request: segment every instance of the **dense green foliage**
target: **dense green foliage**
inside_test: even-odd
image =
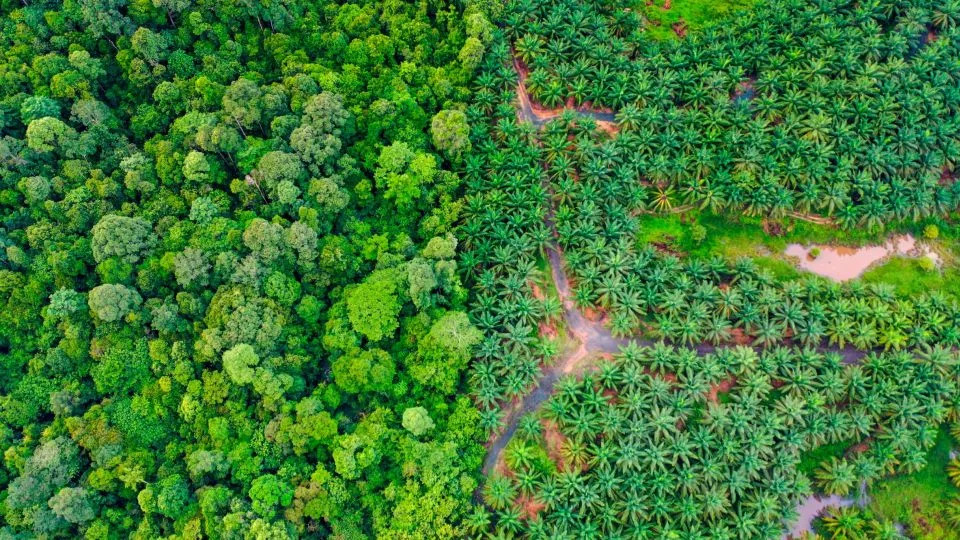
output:
[[[618,138],[632,151],[615,163],[616,173],[635,186],[637,208],[663,209],[682,202],[755,214],[781,216],[790,211],[835,216],[843,226],[879,227],[892,219],[912,218],[954,210],[960,203],[960,187],[951,176],[960,153],[960,94],[956,66],[960,53],[960,9],[956,3],[929,0],[856,2],[850,1],[772,0],[680,42],[657,42],[636,28],[638,15],[617,3],[529,0],[512,4],[503,29],[518,57],[531,70],[525,84],[533,97],[549,108],[572,100],[573,104],[613,108],[621,132]],[[478,78],[481,99],[498,91],[498,80],[488,72]]]
[[[617,175],[614,164],[630,153],[630,147],[622,136],[609,140],[593,141],[575,137],[583,132],[580,126],[565,127],[559,120],[546,127],[541,138],[545,149],[546,172],[556,208],[555,225],[571,276],[576,282],[575,300],[583,307],[596,306],[609,311],[611,331],[626,336],[650,327],[657,336],[684,344],[728,342],[736,332],[750,337],[755,345],[772,345],[787,337],[807,345],[829,344],[843,348],[850,343],[860,349],[905,347],[936,343],[960,345],[960,312],[955,299],[933,291],[917,290],[913,297],[897,296],[894,288],[881,282],[866,287],[858,283],[843,286],[813,278],[786,282],[744,257],[729,263],[718,257],[691,257],[683,261],[652,246],[632,241],[641,231],[633,200],[637,183]]]
[[[418,538],[455,536],[474,489],[482,453],[477,411],[467,397],[457,397],[461,374],[480,335],[462,311],[467,295],[456,270],[459,177],[452,171],[470,146],[464,109],[470,79],[490,39],[491,25],[478,9],[444,1],[272,2],[40,0],[0,3],[0,412],[2,536],[89,538],[163,537],[268,538],[311,536]]]
[[[883,474],[918,471],[924,467],[926,452],[937,438],[937,424],[957,413],[957,355],[940,349],[918,358],[906,353],[869,355],[860,365],[844,365],[839,355],[778,348],[759,354],[748,348],[727,349],[701,357],[695,351],[658,346],[650,348],[627,348],[610,363],[602,364],[596,373],[560,381],[540,420],[525,421],[506,452],[507,476],[494,477],[485,485],[485,499],[496,512],[495,526],[502,531],[524,532],[534,538],[778,538],[796,503],[812,491],[809,478],[796,470],[803,450],[851,439],[855,444],[870,439],[869,449],[826,462],[814,474],[816,487],[826,493],[848,494],[862,481],[871,484]],[[531,519],[519,520],[518,497],[534,498],[544,506]],[[729,399],[719,400],[709,391],[724,380],[730,381]],[[470,520],[478,523],[489,519],[481,509]],[[557,461],[556,467],[541,458],[547,453]]]
[[[634,240],[640,233],[638,210],[643,208],[648,187],[621,164],[635,156],[634,142],[623,132],[612,138],[596,128],[593,120],[568,110],[539,130],[518,119],[512,103],[517,81],[508,50],[495,41],[477,83],[495,87],[502,103],[488,103],[482,87],[468,112],[473,115],[475,152],[465,162],[465,180],[467,184],[464,267],[469,271],[475,291],[474,321],[488,336],[479,349],[472,381],[488,427],[497,428],[500,401],[526,394],[539,377],[541,366],[555,348],[538,333],[538,323],[560,315],[559,306],[535,297],[531,286],[543,248],[555,242],[562,249],[577,305],[605,310],[612,333],[623,336],[641,333],[683,344],[745,342],[768,347],[788,338],[808,346],[898,349],[938,344],[960,345],[960,309],[955,299],[932,291],[912,297],[898,296],[890,285],[834,284],[817,279],[783,280],[745,257],[731,262],[719,257],[681,259]],[[545,219],[551,214],[556,237]],[[479,124],[490,113],[493,120]]]
[[[487,509],[477,509],[468,523],[478,532],[548,538],[779,538],[795,504],[812,490],[846,494],[863,482],[922,468],[940,422],[957,413],[960,306],[950,293],[891,285],[881,279],[840,285],[747,258],[726,258],[710,248],[682,254],[647,242],[641,215],[687,209],[740,213],[773,224],[788,216],[838,228],[864,227],[874,235],[887,223],[952,218],[960,193],[953,177],[958,146],[957,3],[774,0],[681,42],[661,43],[644,35],[641,15],[619,3],[530,0],[510,3],[477,76],[473,102],[466,112],[474,151],[464,159],[465,198],[462,264],[474,293],[471,315],[484,334],[470,377],[486,428],[515,434],[483,489]],[[543,418],[516,420],[516,399],[541,396],[561,344],[550,337],[578,308],[597,314],[615,337],[662,340],[691,349],[629,349],[615,362],[558,383]],[[565,304],[539,287],[546,257],[572,285],[572,302]],[[736,375],[734,390],[711,404],[706,391]],[[702,243],[707,230],[681,226],[691,244]],[[889,521],[875,521],[877,535],[897,537]]]
[[[546,537],[776,537],[796,500],[814,488],[841,494],[889,473],[921,471],[938,424],[957,413],[960,307],[951,295],[921,289],[944,281],[836,285],[705,248],[684,255],[648,243],[639,216],[685,208],[776,220],[786,216],[875,232],[890,221],[928,223],[958,209],[960,6],[955,0],[772,0],[714,27],[699,0],[677,4],[704,33],[666,42],[648,33],[653,15],[626,2],[393,0],[217,2],[209,0],[0,0],[0,538],[449,538],[483,534]],[[480,486],[483,437],[504,426],[505,403],[527,395],[562,346],[551,328],[578,307],[600,314],[614,336],[660,340],[654,348],[631,346],[592,375],[563,379],[540,417],[525,417],[493,479]],[[573,287],[573,303],[537,289],[548,254],[560,262]],[[570,109],[552,119],[533,117],[561,104]],[[708,229],[689,227],[689,241],[700,245]]]

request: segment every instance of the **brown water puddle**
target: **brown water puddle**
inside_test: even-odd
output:
[[[894,236],[883,245],[870,245],[859,247],[823,245],[817,246],[806,246],[799,244],[789,244],[784,252],[785,255],[799,259],[798,266],[802,269],[838,281],[845,281],[859,277],[871,266],[893,255],[918,258],[929,257],[937,264],[938,256],[928,245],[918,243],[911,234]],[[815,258],[812,254],[814,249],[818,249],[819,253]]]
[[[526,79],[529,73],[527,66],[518,58],[514,57],[514,66],[518,76],[517,94],[518,102],[518,116],[520,120],[530,122],[538,127],[543,125],[552,119],[560,117],[565,110],[575,110],[578,115],[593,118],[597,128],[612,136],[616,136],[619,131],[619,126],[616,121],[615,113],[611,109],[594,107],[588,102],[576,108],[571,98],[564,106],[550,109],[545,107],[531,99],[526,87]]]
[[[813,495],[801,502],[796,508],[798,516],[789,530],[783,537],[785,539],[797,539],[802,538],[804,533],[810,534],[814,533],[812,526],[813,521],[823,513],[823,511],[829,507],[842,507],[854,505],[855,501],[850,498],[846,498],[836,495],[827,496],[819,495]]]

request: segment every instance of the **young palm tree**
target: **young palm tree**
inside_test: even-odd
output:
[[[833,538],[865,538],[866,531],[865,528],[866,523],[861,514],[859,509],[847,506],[848,507],[836,507],[827,509],[823,518],[824,528],[830,533]]]
[[[496,510],[503,510],[512,505],[514,498],[516,495],[516,490],[511,481],[508,477],[498,475],[494,475],[486,480],[483,490],[483,497],[485,503]]]
[[[781,341],[783,337],[784,333],[783,327],[777,322],[768,318],[765,318],[759,322],[754,331],[755,338],[753,343],[755,346],[770,347]]]
[[[473,535],[480,535],[488,530],[491,522],[491,515],[484,505],[475,505],[471,513],[465,517],[463,525],[467,532]]]
[[[856,478],[852,466],[847,460],[832,457],[827,461],[822,463],[820,467],[815,471],[814,476],[827,494],[847,495],[856,483]]]

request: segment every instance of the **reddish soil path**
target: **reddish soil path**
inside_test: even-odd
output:
[[[517,95],[518,103],[518,116],[520,120],[529,122],[539,128],[551,120],[559,117],[566,110],[574,110],[578,115],[593,118],[596,122],[598,128],[612,135],[616,134],[619,130],[614,112],[610,110],[603,110],[585,106],[575,107],[559,107],[551,109],[545,108],[531,99],[526,87],[526,80],[528,72],[527,68],[515,55],[513,61],[518,77]]]
[[[552,278],[563,307],[563,319],[567,332],[576,341],[576,347],[562,353],[556,362],[543,368],[542,374],[535,387],[521,400],[514,400],[505,410],[504,429],[491,437],[487,444],[488,452],[484,462],[483,471],[486,476],[493,471],[503,450],[512,437],[522,416],[535,411],[552,395],[555,383],[561,376],[577,374],[587,367],[591,358],[600,355],[609,355],[618,353],[622,347],[631,344],[642,346],[652,346],[656,342],[638,337],[624,338],[614,337],[606,327],[603,320],[594,321],[587,317],[576,306],[572,299],[572,292],[559,245],[559,236],[554,220],[555,208],[550,203],[544,220],[556,242],[546,248]],[[520,80],[518,91],[521,118],[539,126],[547,121],[542,113],[536,113],[524,87],[525,69],[516,57],[514,61]],[[839,350],[834,347],[819,347],[824,351],[836,351],[842,353],[845,363],[857,363],[866,353],[849,347]],[[699,354],[704,355],[714,351],[718,348],[708,343],[702,343],[694,347]],[[577,112],[595,117],[599,115],[613,117],[613,113]],[[545,187],[551,192],[549,182],[545,180]]]
[[[618,353],[622,347],[632,343],[639,346],[652,346],[656,342],[638,337],[624,338],[614,337],[606,327],[603,320],[594,321],[585,316],[576,306],[572,298],[572,292],[560,248],[555,244],[546,248],[552,278],[563,307],[563,320],[568,333],[576,341],[576,347],[562,353],[555,363],[543,368],[542,375],[537,384],[523,399],[512,402],[504,417],[505,428],[488,441],[488,450],[483,469],[484,474],[489,474],[494,468],[503,450],[515,432],[519,419],[525,414],[534,412],[552,395],[554,386],[558,379],[565,375],[574,375],[588,367],[591,357]],[[849,347],[839,350],[833,347],[820,347],[825,351],[839,351],[847,363],[857,363],[866,353]],[[545,222],[557,240],[558,235],[554,221],[554,210],[552,206],[547,211]],[[694,347],[700,355],[712,353],[718,348],[708,343],[702,343]]]

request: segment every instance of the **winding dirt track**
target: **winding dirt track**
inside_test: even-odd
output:
[[[550,121],[560,116],[566,108],[546,109],[533,104],[526,87],[526,69],[518,58],[514,57],[514,68],[518,75],[517,99],[518,103],[518,113],[521,120],[528,122],[538,128],[543,126]],[[579,115],[595,119],[601,128],[616,130],[616,116],[615,112],[595,110],[582,106],[577,108],[568,107],[567,109],[575,111]]]
[[[518,403],[510,409],[504,419],[505,427],[490,443],[483,467],[484,474],[489,475],[493,470],[503,450],[512,437],[522,416],[537,410],[551,395],[556,381],[562,376],[578,372],[584,361],[595,355],[618,353],[622,347],[631,343],[641,346],[652,346],[657,342],[639,338],[617,338],[600,322],[594,322],[584,316],[572,301],[570,288],[559,248],[551,245],[547,250],[552,278],[564,309],[564,319],[568,333],[575,339],[578,345],[576,349],[566,352],[553,364],[543,369],[543,373],[535,388]],[[839,352],[843,357],[843,361],[848,364],[859,362],[867,353],[853,348],[819,347],[823,352]],[[704,355],[715,351],[719,347],[706,343],[702,343],[694,347],[699,354]],[[556,229],[553,222],[553,208],[548,210],[546,222],[556,236]]]
[[[546,248],[552,278],[563,306],[566,331],[579,343],[576,349],[566,352],[553,364],[545,368],[535,388],[509,410],[504,420],[505,428],[489,442],[483,469],[484,476],[489,476],[494,469],[504,448],[508,444],[516,430],[520,418],[526,414],[534,412],[552,395],[555,383],[561,376],[575,373],[586,367],[584,361],[597,354],[615,354],[624,346],[631,343],[641,346],[651,346],[655,342],[639,338],[615,338],[603,324],[586,318],[577,308],[571,298],[571,292],[558,242],[559,235],[555,225],[553,203],[549,201],[545,221],[554,239],[554,244]],[[539,128],[562,113],[534,108],[525,87],[525,71],[516,59],[514,63],[519,77],[518,92],[518,114],[521,120],[528,122]],[[799,537],[809,527],[809,523],[824,507],[816,495],[798,503],[799,518],[790,525],[783,538]],[[846,365],[858,363],[868,353],[848,346],[843,348],[821,346],[817,349],[823,352],[840,352]],[[580,115],[592,117],[600,123],[615,124],[615,114],[580,108],[574,110]],[[790,216],[796,219],[827,225],[833,224],[834,220],[827,217],[789,212]],[[859,500],[840,499],[839,506],[855,503],[863,505],[866,500],[865,484],[861,483]],[[718,347],[703,343],[695,347],[699,355],[715,352]],[[553,194],[546,179],[545,186],[551,198]],[[480,488],[475,495],[479,501]]]
[[[551,276],[563,306],[565,326],[568,332],[577,342],[577,348],[566,352],[552,365],[545,367],[537,384],[522,400],[511,407],[504,418],[504,429],[488,443],[488,452],[483,465],[483,473],[488,476],[493,470],[503,450],[515,432],[520,418],[526,414],[536,411],[552,394],[555,383],[561,376],[577,372],[585,360],[599,354],[615,354],[624,346],[631,343],[641,346],[651,346],[656,342],[639,338],[615,338],[602,323],[589,320],[577,308],[571,298],[571,291],[558,242],[559,235],[555,226],[553,205],[550,201],[544,221],[554,237],[554,244],[546,248],[551,271]],[[520,119],[539,127],[560,114],[535,111],[525,89],[525,71],[516,59],[514,63],[519,77],[518,92],[518,112]],[[818,347],[822,351],[841,352],[845,363],[856,363],[867,353],[852,348]],[[576,109],[577,113],[605,122],[614,122],[614,113]],[[704,343],[694,347],[700,355],[712,353],[718,347]],[[552,199],[552,192],[548,181],[543,181]]]

